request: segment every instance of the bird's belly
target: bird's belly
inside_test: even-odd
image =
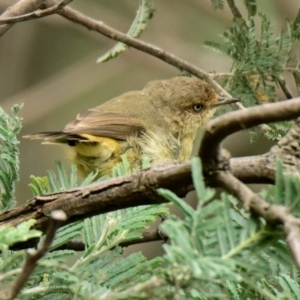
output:
[[[193,144],[193,139],[185,139],[181,140],[176,138],[171,134],[160,130],[156,131],[149,132],[144,136],[141,143],[142,145],[144,155],[148,156],[153,164],[164,162],[170,162],[175,161],[179,162],[184,161],[189,159],[191,155]]]
[[[77,142],[75,146],[70,147],[71,161],[76,164],[80,173],[85,177],[91,172],[97,171],[99,178],[105,175],[111,176],[113,167],[122,161],[122,155],[125,156],[131,170],[141,169],[143,157],[147,157],[147,161],[152,165],[160,163],[176,161],[184,161],[189,159],[191,154],[193,144],[193,140],[185,140],[181,141],[177,139],[172,135],[167,135],[161,132],[151,131],[141,137],[131,136],[125,141],[119,141],[109,138],[84,135],[83,136],[88,139],[88,142]]]

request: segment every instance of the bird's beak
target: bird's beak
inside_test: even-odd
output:
[[[230,98],[222,96],[219,96],[218,98],[218,102],[217,102],[211,105],[214,107],[222,105],[235,103],[241,101],[238,99]]]

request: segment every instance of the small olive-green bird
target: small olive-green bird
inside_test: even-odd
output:
[[[217,95],[213,88],[207,83],[196,78],[186,77],[177,77],[169,80],[159,80],[150,82],[140,91],[131,91],[114,98],[103,104],[79,114],[75,120],[69,123],[61,131],[45,132],[24,136],[27,138],[42,139],[47,143],[58,143],[67,144],[70,150],[72,160],[84,177],[92,171],[98,171],[98,177],[105,175],[111,175],[112,168],[121,161],[121,155],[125,154],[131,168],[140,167],[143,155],[147,156],[152,164],[160,162],[177,161],[184,161],[190,158],[197,131],[205,125],[212,117],[216,109],[220,105],[237,102],[237,99],[226,99]]]

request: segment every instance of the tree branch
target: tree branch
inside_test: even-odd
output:
[[[63,7],[71,1],[64,0],[58,5],[55,0],[22,0],[19,2],[24,2],[24,7],[26,7],[26,12],[31,12],[39,8],[42,4],[46,5],[47,9],[40,12],[36,12],[24,16],[24,11],[14,7],[12,15],[3,13],[2,17],[7,19],[0,20],[2,22],[8,23],[13,23],[45,16],[48,14],[53,14],[53,11],[67,19],[83,26],[90,30],[96,31],[107,37],[116,41],[125,43],[128,46],[149,54],[161,60],[182,70],[184,70],[210,83],[217,93],[224,96],[231,97],[217,82],[212,79],[210,74],[179,58],[172,54],[152,45],[131,37],[108,26],[103,23],[93,19],[75,10],[68,7]],[[240,103],[235,103],[234,106],[239,109],[245,109]],[[39,5],[27,7],[32,2],[37,2]],[[9,18],[14,16],[20,16],[16,18]],[[11,26],[10,24],[5,26]]]
[[[230,168],[235,177],[245,183],[274,183],[275,179],[276,165],[275,161],[278,156],[282,160],[284,167],[285,174],[292,174],[300,178],[300,155],[299,157],[300,149],[300,118],[298,118],[292,127],[280,141],[270,149],[270,151],[265,154],[256,156],[247,157],[231,158],[229,162],[230,164]]]
[[[234,195],[243,205],[246,210],[254,212],[257,215],[264,218],[269,224],[283,225],[287,243],[293,256],[297,268],[300,269],[300,220],[293,216],[286,207],[279,205],[272,205],[256,194],[245,185],[230,172],[228,158],[221,153],[221,148],[220,144],[226,136],[237,131],[258,125],[264,122],[268,123],[273,122],[294,119],[300,116],[300,97],[292,100],[277,103],[262,105],[258,107],[251,108],[246,111],[237,111],[229,113],[209,122],[208,126],[203,135],[199,151],[199,156],[201,157],[204,171],[208,182],[223,188],[228,192]],[[282,148],[288,149],[294,151],[294,157],[299,158],[299,132],[300,119],[299,118],[293,128],[288,132],[287,137],[282,139],[267,155],[273,160],[273,165],[275,165],[276,151],[283,153]],[[261,161],[250,169],[252,176],[258,165]],[[270,179],[270,175],[267,170],[265,176]],[[264,159],[261,155],[257,160]],[[233,160],[231,166],[235,166]]]
[[[140,171],[133,174],[116,178],[67,191],[36,197],[29,201],[24,205],[3,213],[0,216],[0,226],[10,225],[15,226],[28,219],[36,219],[35,228],[44,232],[48,224],[48,217],[53,210],[62,210],[67,214],[69,223],[99,214],[135,206],[153,204],[164,203],[168,201],[157,194],[156,189],[159,187],[169,189],[181,196],[185,196],[192,188],[192,182],[189,161],[181,164],[177,164],[159,165],[147,170]]]
[[[38,9],[44,4],[45,0],[20,0],[20,1],[13,5],[7,8],[7,9],[1,16],[1,18],[9,18],[22,15],[33,12],[34,11]],[[5,25],[1,25],[0,28],[0,37],[8,30],[15,24],[7,24]]]
[[[168,237],[162,233],[157,229],[152,229],[154,230],[146,230],[141,232],[142,236],[139,238],[134,239],[126,241],[125,241],[119,244],[119,246],[124,247],[145,243],[157,241],[163,241],[167,240]],[[81,239],[74,239],[59,247],[54,250],[67,250],[82,251],[86,250],[86,246]]]
[[[10,225],[15,226],[24,221],[31,219],[37,219],[35,228],[44,231],[47,227],[51,211],[61,209],[67,214],[69,223],[95,215],[120,209],[141,205],[154,204],[166,202],[164,198],[158,196],[156,192],[157,188],[169,189],[181,197],[185,196],[192,188],[191,167],[189,162],[160,165],[129,175],[116,178],[67,191],[33,198],[24,205],[0,214],[0,226]],[[294,99],[247,109],[246,111],[238,111],[227,114],[209,122],[207,129],[204,133],[199,153],[203,163],[204,170],[211,168],[212,172],[219,170],[226,170],[230,167],[228,161],[223,165],[217,160],[218,155],[219,143],[228,135],[238,130],[259,124],[260,122],[284,120],[294,118],[300,114],[300,99]],[[275,157],[281,154],[287,156],[283,161],[286,167],[290,167],[293,161],[296,170],[300,173],[300,164],[297,160],[299,156],[300,143],[299,139],[300,133],[300,123],[299,119],[288,133],[270,152],[255,159],[257,165],[249,166],[247,158],[236,158],[229,160],[234,174],[248,182],[254,180],[274,180],[275,168]],[[15,245],[14,249],[21,249],[25,247],[24,243]],[[214,184],[209,175],[206,179],[209,183]],[[259,170],[259,163],[265,167]],[[31,241],[26,247],[37,242]],[[263,169],[267,166],[267,170]]]
[[[153,294],[152,290],[157,290],[157,288],[166,284],[165,280],[162,279],[157,276],[152,276],[151,278],[144,282],[136,284],[136,285],[128,289],[123,291],[111,292],[103,295],[98,298],[100,300],[123,299],[133,299],[133,294],[134,295],[142,295],[140,294],[146,291],[146,292],[148,296],[148,299],[152,298]],[[134,297],[136,299],[143,299],[139,297],[138,297]]]
[[[134,48],[157,58],[181,70],[186,71],[195,76],[209,83],[219,95],[230,97],[232,96],[218,84],[212,77],[209,73],[199,68],[198,68],[184,60],[181,59],[176,56],[153,45],[147,43],[138,39],[133,38],[108,26],[102,22],[93,19],[75,10],[68,7],[66,7],[58,13],[68,20],[81,25],[87,28],[87,29],[95,31],[113,40],[124,43],[128,46]],[[235,108],[240,110],[244,110],[245,108],[241,103],[237,102],[237,103],[232,104]],[[269,128],[266,124],[262,124],[258,126],[262,132],[266,132]],[[48,5],[54,5],[55,1],[53,0],[48,0]]]
[[[81,25],[87,28],[87,29],[95,31],[111,39],[116,41],[125,43],[127,45],[157,58],[181,70],[187,71],[195,76],[208,82],[215,89],[217,93],[224,96],[231,97],[217,82],[212,79],[210,74],[199,68],[179,58],[174,55],[155,46],[147,43],[141,40],[136,39],[129,36],[108,26],[102,22],[93,19],[75,10],[68,7],[66,7],[58,13],[63,17],[73,22]],[[236,108],[243,109],[244,107],[239,103],[235,103],[234,105]],[[47,5],[53,6],[55,2],[54,0],[48,0]]]
[[[292,93],[288,87],[286,81],[283,77],[279,76],[280,77],[275,77],[275,80],[274,81],[278,83],[281,89],[285,95],[286,99],[293,99],[293,97]]]
[[[247,109],[247,110],[231,112],[224,115],[209,122],[203,135],[203,136],[199,151],[199,155],[204,162],[206,162],[217,157],[222,140],[227,136],[238,131],[262,124],[263,123],[268,123],[295,119],[300,116],[300,98],[296,98],[288,101],[283,101],[276,103],[260,105]]]
[[[58,13],[60,10],[74,0],[64,0],[61,2],[51,7],[47,8],[43,10],[34,11],[30,13],[18,16],[5,18],[1,17],[0,20],[0,25],[7,24],[14,24],[16,23],[34,19],[45,17],[54,14]]]
[[[102,22],[93,19],[75,10],[68,7],[58,9],[57,12],[58,14],[71,21],[81,25],[87,28],[87,29],[95,31],[109,38],[117,41],[122,42],[129,46],[155,57],[169,64],[182,70],[186,71],[203,80],[209,83],[215,90],[219,94],[228,97],[232,96],[220,86],[213,78],[210,74],[199,68],[177,57],[176,56],[157,47],[137,39],[133,38],[106,25]],[[57,5],[56,0],[43,0],[46,1],[45,5],[50,9]],[[242,104],[237,102],[238,103],[231,104],[237,109],[246,109]],[[269,129],[267,125],[262,124],[259,126],[262,131],[266,131]]]
[[[239,10],[235,4],[234,0],[227,0],[227,2],[234,17],[235,18],[242,18],[242,15]]]
[[[65,222],[67,218],[66,214],[62,211],[52,211],[50,217],[49,227],[48,227],[45,238],[40,248],[36,250],[30,248],[27,252],[26,260],[23,269],[13,285],[11,289],[10,296],[8,299],[13,299],[17,296],[24,285],[34,270],[36,266],[38,261],[48,252],[56,233],[57,229]]]
[[[234,158],[230,158],[229,162],[230,168],[234,176],[240,180],[245,183],[274,183],[275,177],[275,167],[274,169],[275,162],[274,157],[268,153],[262,155]],[[274,166],[271,169],[267,167],[270,163]]]

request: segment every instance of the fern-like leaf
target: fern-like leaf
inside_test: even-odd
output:
[[[139,7],[135,18],[128,32],[127,31],[127,35],[131,37],[138,38],[143,33],[147,26],[149,20],[153,17],[154,11],[152,0],[140,0],[139,5]],[[128,49],[127,45],[123,43],[117,43],[115,46],[106,53],[99,58],[98,57],[97,63],[102,63],[107,61],[116,57],[123,52]]]
[[[15,204],[14,191],[15,193],[15,182],[19,180],[19,153],[18,146],[19,142],[16,136],[22,128],[21,119],[18,114],[22,107],[22,105],[16,105],[12,107],[10,115],[5,113],[3,109],[0,106],[0,175],[0,181],[1,197],[0,210],[4,211],[13,207]]]

